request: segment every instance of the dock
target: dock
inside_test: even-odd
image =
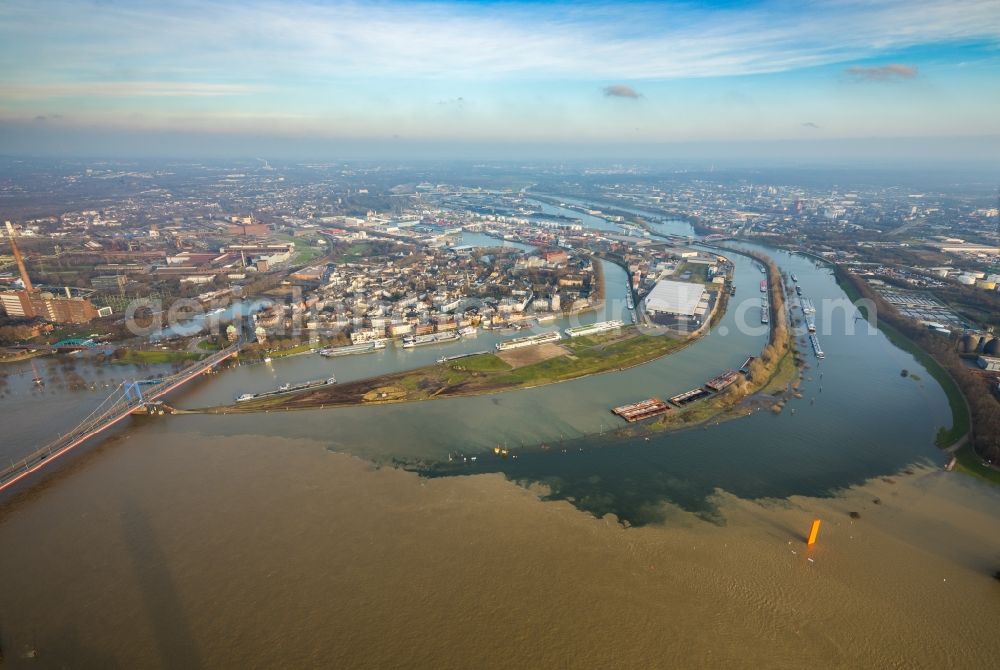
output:
[[[635,422],[650,418],[667,412],[671,409],[668,404],[661,400],[656,398],[650,398],[640,402],[613,408],[611,412],[630,422]]]
[[[696,388],[674,396],[670,398],[670,402],[679,407],[686,405],[701,399],[710,395],[709,391],[703,388]]]
[[[717,392],[721,391],[739,379],[742,373],[734,370],[726,370],[710,380],[705,385],[707,388]]]

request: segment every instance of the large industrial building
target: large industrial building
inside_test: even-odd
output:
[[[686,321],[696,324],[700,324],[709,308],[709,296],[703,285],[695,283],[666,280],[660,280],[644,300],[644,310],[655,322],[674,323]]]
[[[8,316],[16,318],[41,318],[47,321],[58,323],[87,323],[100,316],[110,315],[110,308],[104,308],[107,312],[101,313],[87,298],[71,297],[67,288],[67,297],[59,297],[51,293],[37,290],[33,287],[21,254],[17,246],[13,227],[7,222],[6,227],[12,249],[24,289],[4,292],[0,293],[0,304]]]

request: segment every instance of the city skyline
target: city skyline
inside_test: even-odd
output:
[[[2,9],[0,133],[6,153],[98,155],[252,154],[303,155],[334,151],[354,156],[527,157],[795,158],[800,156],[897,160],[989,160],[1000,142],[1000,93],[994,83],[1000,70],[1000,2],[967,0],[960,2],[822,2],[802,7],[787,3],[571,3],[493,2],[271,3],[77,4],[8,2]]]

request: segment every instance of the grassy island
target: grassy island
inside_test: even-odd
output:
[[[324,387],[298,394],[265,398],[218,409],[223,412],[251,412],[275,409],[293,409],[416,401],[435,398],[477,395],[540,386],[633,367],[673,352],[693,340],[668,336],[640,334],[635,326],[625,326],[619,330],[588,337],[578,337],[555,344],[539,345],[503,352],[469,356],[422,368]]]

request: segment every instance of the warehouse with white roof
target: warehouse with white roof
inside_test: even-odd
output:
[[[698,322],[703,318],[709,307],[709,296],[703,285],[695,283],[666,280],[660,280],[644,300],[644,310],[655,320],[659,317],[685,317]]]

